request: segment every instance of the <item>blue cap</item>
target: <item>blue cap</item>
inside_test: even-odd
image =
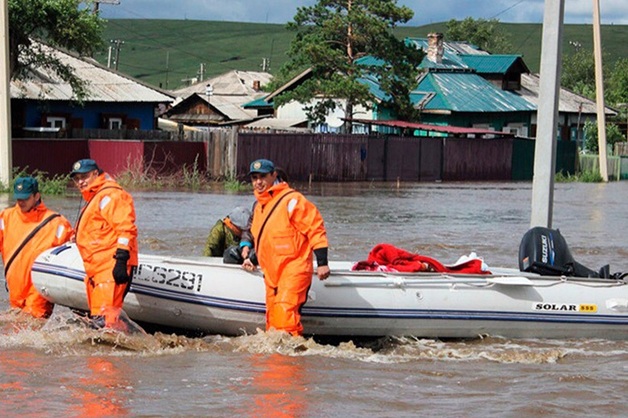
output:
[[[20,200],[27,199],[33,194],[39,192],[38,182],[35,178],[28,176],[30,177],[19,177],[15,179],[14,186],[14,194],[15,198]]]
[[[249,175],[256,173],[261,173],[265,174],[273,172],[276,169],[272,161],[265,159],[259,159],[254,161],[250,164],[250,168]]]
[[[73,164],[71,174],[70,172],[70,177],[75,176],[73,175],[87,173],[94,170],[99,170],[99,167],[93,159],[81,159]]]

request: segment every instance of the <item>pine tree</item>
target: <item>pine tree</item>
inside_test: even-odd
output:
[[[408,22],[413,16],[412,10],[404,6],[399,7],[396,0],[319,0],[313,7],[299,7],[293,21],[287,27],[297,33],[288,53],[290,59],[282,69],[282,77],[278,79],[284,81],[307,68],[311,69],[310,77],[297,87],[278,96],[275,102],[279,105],[295,100],[305,104],[309,121],[319,124],[329,112],[337,109],[339,99],[345,99],[345,118],[353,118],[355,105],[361,105],[368,108],[374,103],[374,96],[364,82],[364,77],[376,77],[380,86],[387,96],[385,103],[400,117],[411,120],[415,114],[410,99],[410,91],[416,86],[417,68],[423,57],[423,53],[396,37],[393,30],[398,24]],[[345,131],[350,132],[350,121],[345,124]],[[370,57],[368,64],[363,61],[364,57]]]

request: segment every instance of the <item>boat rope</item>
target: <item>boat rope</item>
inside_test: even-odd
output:
[[[608,281],[610,280],[590,282],[577,281],[563,277],[558,280],[547,283],[532,282],[524,283],[521,281],[517,281],[518,277],[499,277],[499,281],[490,280],[496,278],[480,278],[476,279],[458,278],[446,275],[444,275],[437,279],[406,279],[402,277],[391,277],[385,280],[375,278],[371,280],[359,281],[351,281],[331,280],[324,283],[324,287],[390,287],[394,288],[421,287],[427,285],[463,285],[478,288],[485,288],[497,286],[536,287],[551,287],[563,284],[570,284],[592,288],[607,288],[625,286],[628,282],[622,281]]]

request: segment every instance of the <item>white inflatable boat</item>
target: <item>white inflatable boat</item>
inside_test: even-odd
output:
[[[351,271],[351,262],[331,262],[332,275],[324,282],[314,278],[307,302],[301,310],[306,335],[344,336],[409,336],[439,338],[471,338],[487,335],[515,338],[585,338],[628,339],[628,282],[624,280],[554,277],[546,277],[511,269],[491,269],[492,275],[476,275],[433,273],[395,273]],[[125,298],[124,309],[130,318],[141,323],[213,334],[236,335],[264,329],[264,288],[261,272],[248,273],[236,265],[225,264],[218,258],[178,258],[140,254],[139,265],[129,293]],[[65,245],[45,252],[38,257],[33,269],[33,282],[42,295],[57,304],[83,310],[87,309],[82,261],[75,245]]]

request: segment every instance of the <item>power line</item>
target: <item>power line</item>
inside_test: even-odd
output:
[[[506,12],[513,8],[527,0],[519,0],[514,4],[501,11],[494,15],[489,18],[490,19],[496,18],[498,16],[505,13]]]

